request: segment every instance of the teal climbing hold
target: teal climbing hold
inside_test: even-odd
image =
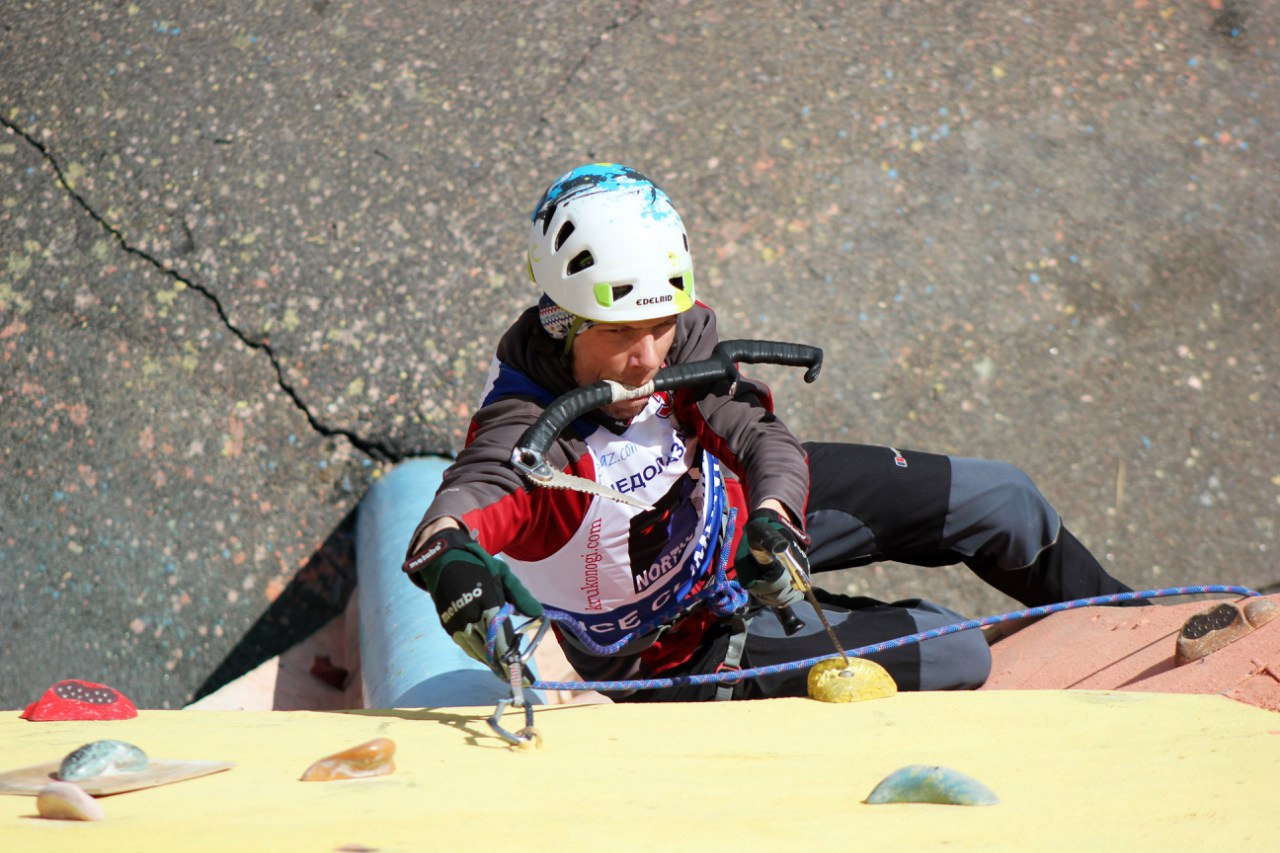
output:
[[[999,802],[999,798],[987,787],[972,777],[947,767],[919,765],[909,765],[895,771],[887,776],[875,787],[865,802],[869,804],[910,803],[926,803],[960,805],[991,805]]]
[[[147,754],[135,745],[121,741],[107,739],[85,744],[66,756],[62,760],[57,778],[62,781],[82,781],[103,775],[141,771],[149,767]]]

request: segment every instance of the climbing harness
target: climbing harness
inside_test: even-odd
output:
[[[724,658],[714,671],[718,674],[738,674],[742,673],[741,662],[745,649],[750,618],[737,612],[731,619],[731,632]],[[715,701],[727,701],[733,698],[734,687],[742,681],[740,675],[731,679],[727,678],[717,683]]]

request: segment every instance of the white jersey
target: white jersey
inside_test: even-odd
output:
[[[578,528],[560,549],[546,558],[532,563],[501,555],[526,587],[544,606],[571,616],[586,635],[598,646],[610,646],[644,636],[679,609],[679,603],[706,579],[720,531],[726,499],[716,459],[698,448],[696,440],[681,435],[664,395],[655,395],[621,435],[599,427],[585,439],[597,483],[633,496],[654,509],[644,510],[601,497],[592,498]]]

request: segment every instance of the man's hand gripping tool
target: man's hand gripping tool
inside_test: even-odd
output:
[[[803,593],[816,613],[834,646],[848,668],[849,659],[815,596],[809,577],[807,559],[801,550],[778,531],[765,527],[751,528],[752,534],[748,539],[748,545],[755,560],[765,565],[770,562],[779,562],[789,575],[793,587]],[[790,604],[773,609],[787,634],[791,635],[803,628],[805,623],[794,612]]]

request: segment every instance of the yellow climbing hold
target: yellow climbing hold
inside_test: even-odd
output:
[[[517,735],[522,741],[518,744],[513,746],[516,751],[523,752],[534,752],[543,749],[543,739],[539,729],[532,727],[521,728]]]
[[[883,667],[872,661],[860,658],[851,658],[846,661],[839,658],[833,658],[819,663],[810,670],[807,679],[808,696],[821,702],[844,703],[893,696],[897,691],[897,686],[893,679]]]

